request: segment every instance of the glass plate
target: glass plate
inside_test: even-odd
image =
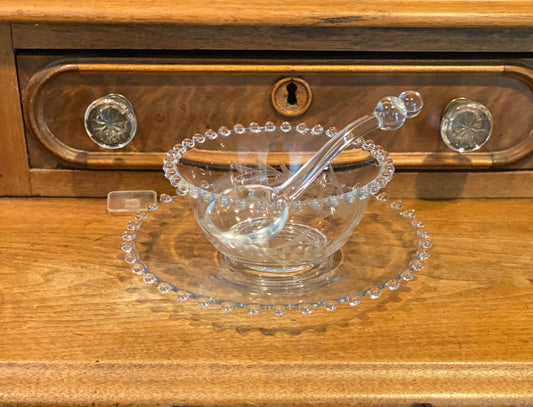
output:
[[[402,283],[413,279],[416,272],[422,270],[432,244],[429,232],[413,209],[404,209],[401,200],[388,202],[386,193],[381,193],[370,203],[362,220],[347,243],[330,260],[330,266],[319,271],[307,270],[301,273],[276,274],[269,279],[249,272],[241,273],[229,268],[223,256],[207,241],[185,203],[174,201],[174,197],[161,194],[161,204],[150,204],[147,211],[137,212],[134,220],[129,222],[123,236],[122,249],[125,253],[125,259],[135,274],[141,275],[145,283],[153,285],[163,294],[173,292],[179,301],[196,301],[201,308],[218,306],[224,313],[243,308],[252,316],[266,309],[280,316],[291,310],[297,310],[303,314],[310,314],[317,306],[333,312],[341,304],[357,306],[367,300],[377,300],[384,290],[396,290]]]

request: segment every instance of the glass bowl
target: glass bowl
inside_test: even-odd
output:
[[[212,202],[224,208],[222,219],[217,219],[217,223],[231,225],[235,233],[246,233],[247,228],[256,227],[268,218],[269,208],[264,208],[265,202],[252,194],[228,196],[220,193],[228,188],[254,184],[276,187],[302,166],[324,144],[338,131],[334,128],[325,129],[320,125],[309,127],[302,123],[294,126],[287,122],[278,125],[268,122],[263,125],[252,123],[247,127],[237,124],[230,128],[224,126],[215,131],[211,129],[183,140],[168,152],[163,167],[166,176],[179,195],[187,195],[196,221],[209,241],[224,257],[226,263],[231,270],[267,278],[308,273],[319,274],[335,267],[335,254],[350,237],[363,216],[370,197],[377,194],[392,179],[394,168],[390,155],[381,147],[361,138],[355,141],[352,148],[343,152],[331,163],[299,198],[290,202],[288,216],[282,230],[272,238],[261,241],[227,241],[212,227],[213,215],[205,216]]]

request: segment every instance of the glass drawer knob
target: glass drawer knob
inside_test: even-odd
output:
[[[440,132],[442,139],[447,146],[453,150],[459,152],[471,152],[479,149],[486,143],[492,134],[493,124],[493,119],[490,112],[484,105],[467,98],[458,98],[451,101],[446,107],[443,112],[440,128]]]
[[[93,142],[102,147],[108,149],[119,149],[131,142],[135,135],[137,127],[137,119],[131,102],[124,96],[117,94],[108,94],[92,102],[86,109],[84,120],[86,132]]]

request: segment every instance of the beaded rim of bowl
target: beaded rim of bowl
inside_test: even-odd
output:
[[[388,290],[393,291],[398,289],[402,282],[409,282],[415,278],[416,273],[424,269],[426,260],[430,257],[430,250],[433,245],[430,232],[426,227],[424,221],[418,218],[414,209],[405,209],[401,200],[394,200],[389,203],[389,208],[407,220],[414,229],[418,240],[417,249],[413,256],[401,272],[380,284],[360,292],[353,293],[337,298],[327,298],[321,301],[315,302],[281,303],[242,303],[222,298],[216,298],[204,295],[200,295],[184,288],[178,287],[163,280],[150,270],[140,257],[135,244],[136,237],[144,222],[156,211],[161,208],[159,203],[152,203],[148,205],[146,211],[140,211],[136,213],[133,221],[128,222],[126,229],[123,233],[121,249],[124,253],[124,261],[130,265],[132,273],[142,276],[142,280],[149,285],[155,285],[161,294],[174,293],[178,301],[195,301],[200,308],[219,306],[222,312],[227,313],[239,309],[244,309],[249,315],[256,315],[263,310],[267,310],[280,317],[290,310],[296,310],[304,315],[308,315],[318,308],[323,308],[327,311],[333,312],[342,304],[347,304],[352,307],[359,305],[364,298],[375,300],[381,297],[383,292]],[[163,204],[169,204],[177,197],[161,193],[160,200]],[[383,192],[375,196],[375,200],[385,203],[389,200],[387,193]]]
[[[263,127],[256,122],[251,122],[247,128],[241,124],[235,124],[232,129],[225,126],[220,127],[217,132],[211,129],[206,130],[203,134],[197,133],[191,138],[184,139],[167,152],[163,164],[163,170],[171,185],[176,188],[176,195],[181,196],[188,195],[195,199],[199,197],[209,202],[220,198],[220,194],[206,190],[185,180],[178,171],[178,166],[183,155],[198,144],[202,144],[208,139],[213,140],[219,137],[229,137],[232,133],[241,135],[248,131],[254,134],[265,132],[272,132],[276,131],[276,125],[268,120]],[[391,155],[380,146],[371,141],[359,137],[352,144],[356,147],[368,152],[377,162],[379,166],[378,174],[369,182],[362,186],[355,185],[347,192],[322,198],[316,198],[301,200],[296,199],[290,205],[296,210],[300,210],[307,205],[313,209],[319,209],[326,205],[336,208],[340,199],[349,204],[354,202],[356,198],[363,200],[372,195],[377,195],[392,179],[395,170]],[[294,126],[295,131],[303,135],[318,136],[324,134],[329,137],[334,137],[338,131],[334,126],[325,130],[323,126],[319,124],[309,128],[304,122]],[[293,126],[289,122],[283,122],[278,126],[282,132],[287,133],[293,130]]]

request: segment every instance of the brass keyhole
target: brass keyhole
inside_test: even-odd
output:
[[[287,105],[293,106],[297,106],[298,105],[297,98],[297,88],[296,84],[292,81],[286,86],[287,92]]]
[[[281,79],[275,83],[271,93],[271,103],[276,111],[286,117],[293,117],[301,115],[307,111],[311,104],[312,98],[311,88],[307,82],[300,78],[292,77],[294,78],[285,78]]]

